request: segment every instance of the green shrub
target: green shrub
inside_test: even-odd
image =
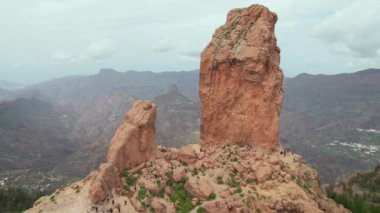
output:
[[[197,213],[204,213],[206,211],[201,207],[200,206],[197,210]]]
[[[240,183],[235,180],[236,179],[230,178],[232,179],[228,179],[226,183],[228,186],[236,188],[236,187],[240,187]]]
[[[175,205],[177,212],[186,213],[184,212],[189,212],[196,207],[191,203],[193,196],[186,191],[184,187],[185,184],[187,180],[184,178],[178,183],[173,183],[172,188],[174,193],[173,194],[169,196],[169,198]]]
[[[129,191],[131,186],[133,186],[138,179],[140,177],[137,175],[129,175],[128,171],[126,169],[123,174],[126,179],[126,182],[123,188],[125,188],[123,189],[127,192]]]
[[[130,190],[130,186],[126,184],[125,183],[124,187],[123,187],[126,192],[128,192]]]
[[[247,179],[246,182],[248,184],[254,184],[257,182],[253,179]]]
[[[9,187],[9,188],[0,189],[0,212],[5,213],[23,212],[23,211],[28,209],[32,207],[34,202],[43,195],[43,193],[38,191],[36,191],[28,192],[20,188]]]
[[[218,176],[217,179],[217,183],[219,184],[223,184],[224,182],[223,183],[223,178],[220,176]]]
[[[158,196],[162,198],[164,197],[165,193],[165,191],[163,187],[159,192]]]
[[[195,168],[192,173],[192,176],[195,176],[199,174],[198,170],[199,169]]]
[[[168,180],[166,184],[169,186],[172,186],[175,182],[173,178],[173,174],[171,172],[167,172],[166,175],[168,178]]]
[[[210,194],[210,196],[206,199],[210,201],[215,199],[216,198],[216,194],[214,192]]]
[[[332,199],[336,202],[343,205],[346,208],[350,210],[354,213],[376,213],[380,212],[380,207],[378,206],[368,204],[363,201],[363,199],[358,196],[351,196],[343,194],[330,193],[329,196]]]
[[[140,201],[141,201],[146,197],[147,193],[147,191],[145,187],[143,186],[141,186],[139,190],[136,198]]]
[[[138,178],[138,176],[134,175],[130,176],[129,175],[126,179],[126,184],[128,184],[130,186],[134,185]]]
[[[234,190],[235,195],[237,193],[242,193],[242,190],[239,186],[238,188]]]

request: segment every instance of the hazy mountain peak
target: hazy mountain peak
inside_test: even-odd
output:
[[[109,68],[102,68],[104,69],[100,69],[99,73],[100,75],[109,74],[122,74],[122,73],[113,69]]]

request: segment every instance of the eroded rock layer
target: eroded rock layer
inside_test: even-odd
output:
[[[280,51],[278,47],[274,31],[277,18],[276,14],[269,11],[266,7],[259,5],[254,5],[247,8],[233,10],[229,12],[226,23],[216,30],[211,41],[202,53],[201,60],[200,82],[201,116],[201,144],[248,144],[271,150],[279,145],[279,124],[280,110],[283,98],[283,92],[282,88],[283,74],[279,66],[280,62]]]

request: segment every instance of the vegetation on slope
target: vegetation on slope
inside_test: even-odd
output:
[[[354,213],[362,213],[380,212],[380,172],[377,168],[372,172],[360,173],[356,173],[348,174],[341,179],[339,183],[329,195],[333,199],[338,203],[349,209]]]
[[[21,212],[32,207],[34,202],[40,197],[43,195],[41,192],[28,192],[20,188],[16,188],[11,187],[4,189],[0,189],[0,212],[5,213],[12,213]]]
[[[352,196],[345,194],[340,194],[332,193],[328,196],[339,204],[341,204],[346,208],[350,210],[354,213],[376,213],[380,212],[380,206],[378,206],[366,203],[360,196],[354,195],[356,196]]]

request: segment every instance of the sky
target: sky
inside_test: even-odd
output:
[[[276,34],[281,52],[281,66],[286,76],[291,77],[301,73],[320,74],[332,74],[380,67],[380,3],[376,0],[264,0],[259,1],[242,0],[77,0],[0,0],[0,80],[4,80],[30,84],[70,75],[85,75],[96,74],[101,68],[111,68],[121,71],[134,70],[155,72],[192,70],[199,69],[200,53],[210,40],[215,29],[224,23],[229,10],[257,3],[263,4],[278,15],[279,19],[276,26]]]

